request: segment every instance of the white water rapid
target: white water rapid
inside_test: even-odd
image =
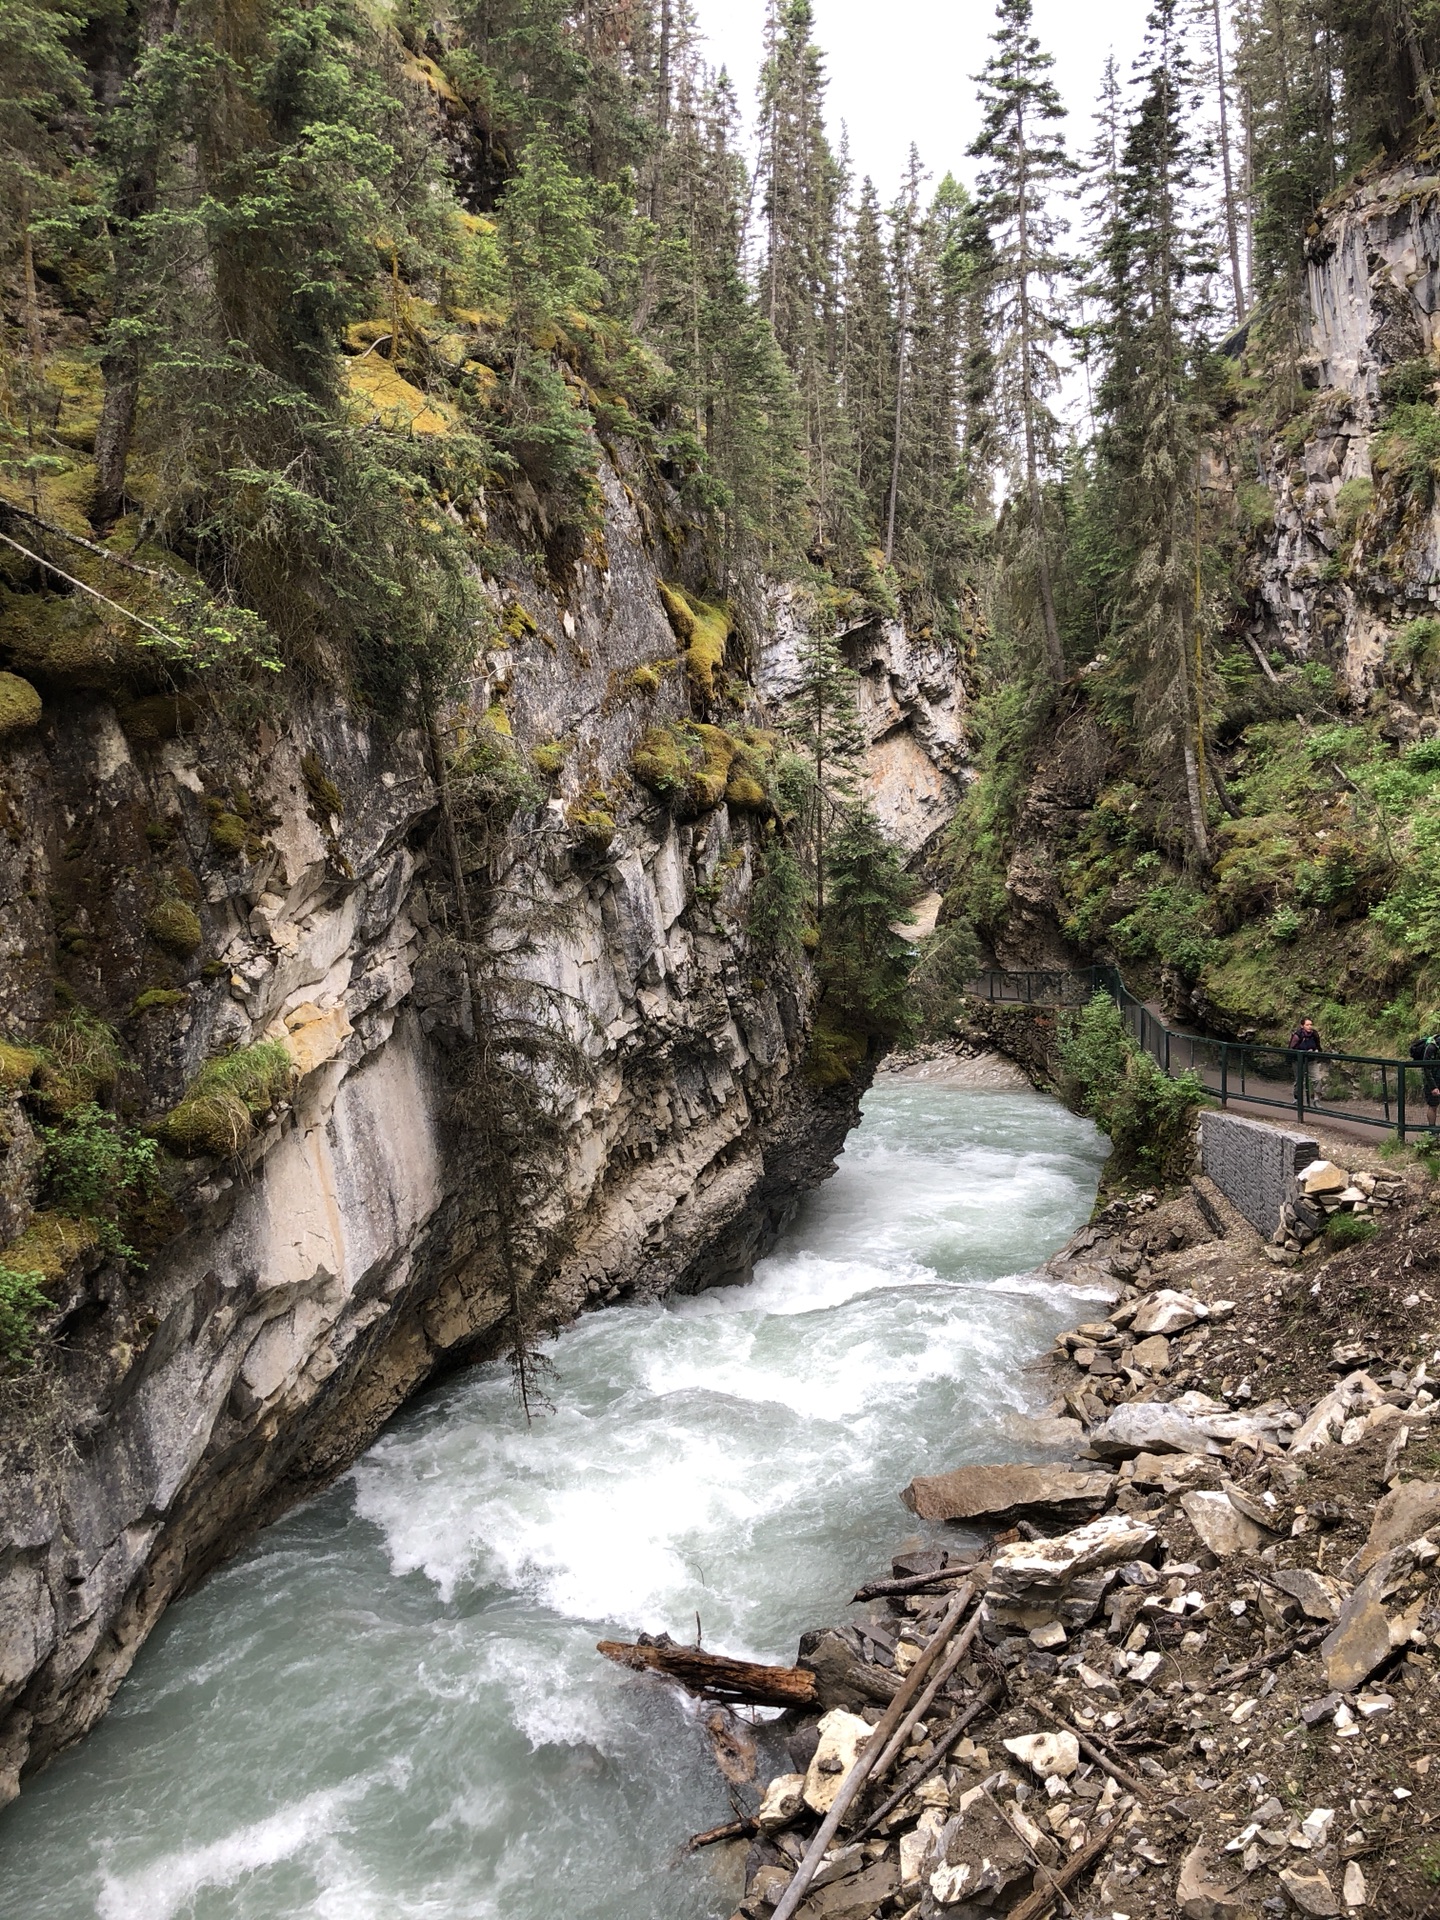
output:
[[[912,1475],[973,1459],[1041,1457],[1027,1424],[1040,1388],[1020,1367],[1076,1316],[1075,1296],[1027,1274],[1088,1216],[1105,1145],[1091,1125],[1037,1094],[957,1091],[889,1080],[872,1093],[835,1178],[813,1197],[751,1284],[660,1307],[618,1307],[586,1316],[553,1344],[555,1413],[527,1433],[501,1367],[460,1376],[406,1411],[341,1483],[271,1529],[162,1620],[100,1730],[33,1782],[0,1820],[0,1914],[7,1920],[706,1920],[732,1911],[737,1890],[705,1856],[677,1857],[685,1835],[731,1816],[698,1720],[667,1688],[612,1668],[593,1651],[597,1638],[663,1629],[727,1652],[790,1660],[801,1630],[839,1618],[857,1580],[880,1571],[914,1524],[895,1496]]]

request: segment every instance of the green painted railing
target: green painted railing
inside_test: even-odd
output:
[[[1129,1033],[1172,1078],[1191,1071],[1224,1108],[1235,1102],[1288,1110],[1302,1123],[1308,1116],[1345,1120],[1395,1133],[1400,1140],[1430,1131],[1426,1084],[1440,1084],[1440,1067],[1427,1068],[1410,1060],[1334,1052],[1302,1053],[1278,1046],[1213,1038],[1170,1028],[1128,990],[1118,968],[1102,964],[1078,969],[992,970],[977,976],[969,991],[992,1003],[1043,1006],[1080,1006],[1101,990],[1115,1000]]]

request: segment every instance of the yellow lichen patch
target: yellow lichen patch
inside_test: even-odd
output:
[[[478,236],[493,235],[497,230],[497,223],[481,215],[461,209],[457,215],[460,224],[466,232]]]
[[[449,312],[451,318],[479,331],[497,331],[505,325],[509,315],[497,309],[459,308],[451,308]]]
[[[42,1211],[34,1214],[26,1230],[0,1252],[0,1262],[14,1271],[39,1273],[45,1283],[53,1284],[62,1280],[76,1263],[98,1249],[101,1238],[95,1224],[52,1211]]]
[[[617,832],[617,822],[604,793],[587,795],[571,803],[566,810],[566,820],[582,844],[594,853],[602,853],[608,850]]]
[[[713,699],[716,691],[715,674],[723,662],[731,627],[729,611],[721,604],[707,602],[679,587],[660,581],[657,587],[670,625],[686,651],[687,673],[692,683],[706,700]]]
[[[8,672],[0,672],[0,739],[28,731],[38,724],[42,714],[42,704],[38,692],[27,680]]]
[[[36,1050],[0,1040],[0,1091],[10,1093],[24,1090],[32,1084],[43,1063],[43,1056]]]
[[[402,62],[407,76],[425,88],[437,98],[463,112],[464,102],[444,71],[436,62],[426,56],[407,53]]]
[[[496,701],[489,706],[484,717],[484,723],[496,732],[509,737],[513,731],[508,713],[502,704]]]
[[[650,727],[642,736],[631,759],[631,768],[638,780],[681,813],[711,810],[725,799],[731,765],[741,744],[719,727],[691,723],[670,727]]]
[[[372,354],[346,363],[345,372],[354,407],[367,419],[392,431],[424,435],[440,435],[451,431],[452,422],[447,412],[402,377],[389,362]]]

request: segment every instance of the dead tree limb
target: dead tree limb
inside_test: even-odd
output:
[[[1066,1889],[1098,1860],[1115,1838],[1121,1823],[1117,1820],[1091,1840],[1056,1873],[1046,1872],[1045,1884],[1039,1886],[1007,1916],[1007,1920],[1042,1920]]]
[[[737,1660],[662,1641],[638,1644],[601,1641],[597,1650],[608,1659],[636,1671],[655,1671],[698,1695],[720,1701],[782,1707],[819,1705],[816,1676],[809,1668],[771,1666]]]
[[[988,1681],[977,1697],[947,1727],[935,1744],[935,1751],[915,1768],[870,1817],[853,1837],[860,1840],[876,1829],[914,1790],[926,1778],[938,1768],[969,1726],[1000,1697],[1004,1689],[1001,1680]]]

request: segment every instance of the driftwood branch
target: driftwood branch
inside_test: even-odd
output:
[[[940,1689],[949,1679],[970,1647],[980,1626],[981,1614],[978,1606],[969,1623],[953,1643],[916,1701],[889,1740],[872,1770],[872,1781],[879,1781],[888,1773],[905,1745],[912,1729],[928,1709]],[[974,1590],[966,1587],[967,1594]]]
[[[691,1836],[685,1844],[685,1852],[692,1852],[717,1843],[748,1837],[757,1831],[754,1819],[742,1818],[712,1828]]]
[[[940,1658],[971,1598],[974,1589],[968,1584],[951,1598],[937,1631],[912,1667],[901,1688],[881,1718],[871,1738],[844,1777],[835,1800],[800,1863],[775,1910],[774,1920],[792,1920],[812,1881],[824,1855],[855,1798],[863,1788],[898,1727],[904,1721],[936,1661]]]
[[[858,1831],[855,1837],[861,1839],[876,1829],[914,1790],[919,1784],[939,1767],[967,1728],[1000,1697],[1004,1689],[998,1678],[987,1683],[980,1693],[951,1723],[936,1741],[934,1752],[912,1770]]]
[[[1091,1840],[1055,1874],[1045,1870],[1045,1884],[1039,1886],[1023,1901],[1007,1915],[1007,1920],[1042,1920],[1066,1889],[1098,1860],[1115,1838],[1121,1823],[1117,1820]]]
[[[1210,1693],[1227,1691],[1239,1682],[1272,1667],[1282,1664],[1294,1654],[1311,1651],[1331,1630],[1330,1624],[1325,1624],[1311,1630],[1236,1669],[1228,1670],[1203,1691]]]
[[[694,1694],[726,1702],[783,1707],[820,1705],[815,1674],[807,1668],[770,1666],[733,1659],[662,1641],[651,1643],[599,1642],[598,1651],[613,1662],[636,1671],[654,1671],[677,1682]]]
[[[1055,1709],[1038,1701],[1039,1711],[1075,1737],[1082,1752],[1120,1785],[1143,1802],[1149,1803],[1152,1797],[1150,1792],[1137,1777],[1121,1766],[1101,1743],[1087,1736]]]
[[[952,1566],[933,1572],[865,1583],[853,1594],[853,1602],[860,1603],[876,1598],[915,1593],[948,1585],[968,1577],[973,1571],[973,1562],[960,1566]]]

